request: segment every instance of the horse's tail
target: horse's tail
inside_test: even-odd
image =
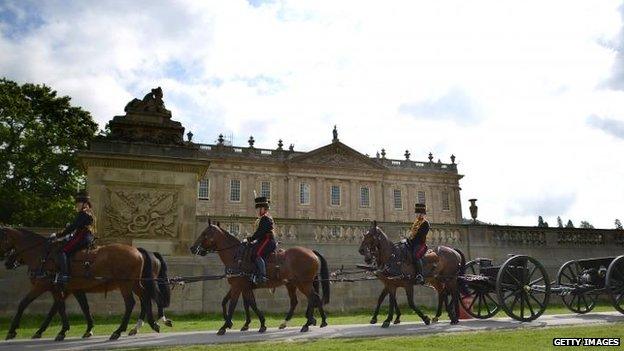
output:
[[[150,299],[156,299],[158,294],[158,288],[153,278],[152,258],[150,256],[149,252],[143,248],[137,248],[143,257],[144,261],[143,266],[141,277],[143,286],[146,293],[145,298]]]
[[[170,306],[171,294],[171,289],[169,283],[167,272],[168,271],[168,267],[166,262],[160,253],[154,251],[154,255],[160,262],[160,270],[158,276],[158,287],[160,292],[161,298],[161,303],[160,307],[165,308]]]
[[[466,259],[464,254],[460,249],[456,248],[453,249],[457,252],[458,252],[461,257],[461,260],[458,273],[458,276],[464,276],[466,271]],[[466,295],[470,293],[469,292],[467,284],[465,280],[463,279],[458,279],[458,283],[459,289],[462,295]]]
[[[320,275],[320,280],[323,291],[322,299],[324,304],[329,303],[330,299],[330,291],[329,272],[328,265],[326,260],[318,251],[313,251],[319,259],[321,264]]]

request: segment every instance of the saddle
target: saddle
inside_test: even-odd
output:
[[[87,277],[91,276],[90,270],[91,266],[95,260],[99,247],[92,242],[89,246],[84,249],[78,251],[69,257],[68,258],[68,274],[72,277],[72,265],[73,267],[77,262],[84,272],[83,276]],[[56,243],[48,246],[46,249],[46,254],[42,258],[40,266],[38,270],[31,272],[31,276],[38,278],[44,277],[48,275],[54,276],[58,271],[58,266],[56,260],[56,256],[63,247],[63,243]]]
[[[400,242],[394,243],[393,252],[389,261],[384,267],[383,271],[387,276],[401,278],[405,278],[407,273],[407,278],[410,278],[410,274],[413,274],[413,270],[414,258],[412,254],[412,249],[407,240],[401,240]],[[434,249],[428,248],[423,258],[423,270],[422,274],[426,277],[431,274],[437,265],[438,257]]]
[[[253,245],[246,243],[242,243],[238,248],[235,254],[235,266],[231,267],[226,267],[226,275],[229,277],[238,277],[242,276],[246,277],[251,281],[254,275],[258,274],[256,265],[252,258],[253,256]],[[269,254],[265,263],[267,271],[267,279],[272,280],[279,279],[280,268],[283,264],[285,249],[277,248],[276,250]]]

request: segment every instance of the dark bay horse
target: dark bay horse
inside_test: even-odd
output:
[[[29,292],[20,302],[17,312],[12,321],[6,339],[14,338],[24,311],[29,304],[45,292],[51,292],[55,300],[53,308],[57,309],[62,321],[62,328],[55,340],[64,340],[69,324],[65,309],[65,298],[76,291],[87,293],[105,293],[116,290],[120,291],[125,303],[125,310],[120,327],[112,333],[110,340],[116,340],[127,328],[129,319],[135,304],[133,293],[139,296],[143,308],[146,312],[148,322],[153,329],[158,331],[159,327],[155,322],[152,314],[149,295],[142,282],[142,276],[145,259],[139,250],[131,246],[120,244],[112,244],[94,248],[87,253],[83,251],[74,254],[73,261],[83,262],[88,260],[92,263],[88,267],[78,264],[74,264],[71,270],[71,278],[64,291],[59,291],[50,278],[38,278],[34,276],[31,280],[32,286]],[[42,271],[51,272],[56,270],[55,262],[43,259],[48,255],[46,247],[48,243],[47,238],[33,232],[8,228],[0,228],[0,257],[4,258],[8,253],[27,266],[31,272]]]
[[[322,319],[321,327],[327,326],[326,315],[322,306],[329,302],[330,294],[328,265],[322,255],[315,251],[301,247],[295,247],[277,252],[275,256],[267,261],[267,270],[268,282],[259,286],[253,285],[246,276],[227,277],[231,288],[224,300],[224,305],[229,301],[229,307],[226,314],[224,306],[224,315],[225,322],[217,334],[222,335],[232,326],[232,317],[239,298],[242,293],[244,303],[254,311],[260,320],[261,326],[259,332],[264,332],[266,328],[263,314],[257,307],[252,289],[259,288],[274,288],[285,284],[291,301],[289,310],[281,327],[285,326],[292,317],[297,303],[296,291],[298,290],[306,296],[308,303],[306,314],[307,321],[301,328],[302,333],[308,331],[310,325],[315,325],[316,321],[313,316],[314,308],[318,308]],[[209,221],[207,228],[201,233],[190,250],[192,254],[205,256],[209,252],[217,252],[220,259],[226,268],[237,268],[236,253],[241,244],[240,240],[223,229]],[[323,289],[323,295],[322,300],[317,291],[319,282]],[[275,261],[280,261],[279,267],[276,267]],[[248,318],[246,325],[250,322]]]
[[[163,321],[166,326],[173,327],[172,321],[165,316],[164,309],[169,307],[171,290],[168,280],[166,263],[163,257],[157,252],[152,252],[139,248],[147,262],[151,262],[151,269],[148,269],[147,265],[144,266],[142,278],[145,279],[145,283],[150,283],[148,279],[152,279],[152,283],[157,282],[156,284],[146,285],[147,290],[151,290],[152,300],[156,303],[158,311],[158,319]],[[73,294],[79,305],[87,323],[87,329],[81,338],[88,338],[93,336],[93,329],[94,325],[88,302],[87,295],[81,291],[74,291]],[[53,318],[58,312],[58,308],[57,303],[53,305],[38,329],[32,337],[34,339],[39,339],[47,329]],[[18,262],[14,252],[4,258],[5,266],[9,270],[18,268],[23,262]],[[147,312],[142,307],[140,315],[135,327],[130,330],[128,335],[136,335],[143,324],[143,321]],[[0,257],[0,261],[4,259]]]
[[[435,320],[440,316],[443,302],[445,304],[452,324],[457,324],[459,320],[459,283],[457,277],[462,273],[465,266],[465,258],[460,251],[444,246],[439,246],[424,256],[424,270],[431,272],[425,276],[426,284],[438,291],[438,309]],[[374,221],[372,226],[364,236],[358,252],[364,256],[366,263],[376,261],[379,267],[383,267],[390,263],[398,253],[395,245],[379,227]],[[382,325],[386,329],[391,323],[394,311],[397,307],[396,298],[396,289],[400,287],[405,288],[409,306],[418,314],[425,324],[430,324],[431,320],[418,309],[413,300],[413,283],[412,279],[399,278],[387,275],[381,269],[376,271],[376,275],[383,283],[390,297],[389,315]],[[414,276],[414,265],[403,263],[400,267],[403,276]],[[378,311],[384,293],[382,291],[376,311]],[[450,302],[446,301],[450,296]]]

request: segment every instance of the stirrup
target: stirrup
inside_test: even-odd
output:
[[[421,274],[417,274],[414,279],[415,280],[415,284],[423,284],[425,282],[424,279],[423,275]]]

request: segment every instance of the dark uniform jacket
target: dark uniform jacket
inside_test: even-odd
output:
[[[258,240],[260,242],[264,241],[267,236],[273,237],[274,224],[273,220],[270,216],[265,214],[259,219],[257,228],[255,232],[250,239],[250,241]]]
[[[429,231],[430,227],[429,223],[426,219],[416,228],[412,228],[414,229],[409,240],[411,245],[414,246],[420,246],[425,244],[426,242],[426,237]]]
[[[77,213],[77,214],[73,222],[69,225],[60,233],[58,235],[59,238],[65,237],[75,231],[77,235],[83,235],[91,232],[91,228],[90,228],[93,223],[93,218],[90,214],[85,211],[81,211]]]

